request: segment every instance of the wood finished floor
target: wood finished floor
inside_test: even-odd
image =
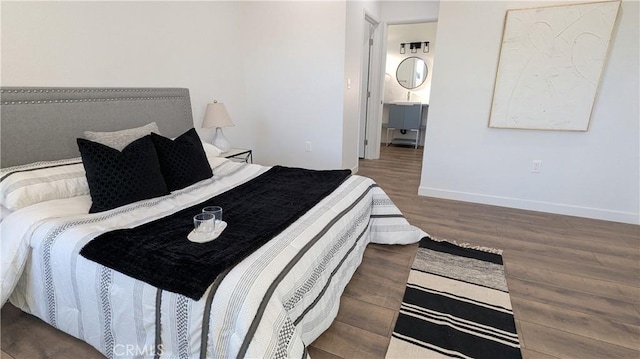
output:
[[[524,358],[640,358],[640,227],[630,225],[417,196],[422,160],[422,149],[383,146],[380,161],[360,160],[360,173],[375,179],[394,201],[410,222],[436,237],[503,249],[506,274]],[[328,331],[311,344],[309,350],[312,358],[383,358],[388,345],[416,246],[387,246],[370,244],[367,249],[361,265],[343,294],[338,316]],[[9,304],[2,308],[2,358],[75,358],[102,357],[87,345],[52,328],[35,318],[18,311]]]
[[[640,226],[623,224],[417,196],[422,164],[422,149],[383,146],[380,160],[360,160],[359,174],[374,178],[402,211],[411,224],[418,226],[435,237],[502,249],[508,285],[524,358],[640,358]],[[312,358],[383,358],[387,348],[416,246],[392,246],[368,245],[362,264],[342,296],[340,312],[332,327],[312,344],[310,350]]]

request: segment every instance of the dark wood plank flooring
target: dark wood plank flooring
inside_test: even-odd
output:
[[[360,160],[359,174],[371,177],[387,192],[409,221],[435,237],[503,249],[506,274],[524,358],[640,358],[640,227],[632,225],[417,196],[422,166],[422,149],[382,146],[380,160]],[[343,294],[339,314],[332,327],[310,346],[311,358],[383,358],[387,348],[416,246],[391,246],[369,245],[362,264]]]
[[[623,224],[417,196],[422,162],[422,149],[383,146],[380,161],[360,160],[360,173],[375,179],[401,209],[409,221],[436,237],[503,249],[506,274],[524,358],[640,358],[640,226]],[[367,249],[362,263],[343,294],[338,316],[329,330],[310,345],[311,358],[383,358],[386,351],[417,245],[387,246],[370,244]],[[35,318],[21,312],[6,304],[2,310],[2,358],[44,358],[101,357],[91,347],[52,328]]]

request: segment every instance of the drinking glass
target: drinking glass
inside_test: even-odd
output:
[[[213,214],[209,213],[201,213],[194,216],[194,226],[195,232],[199,235],[210,235],[214,233],[215,227],[215,218]]]
[[[213,215],[215,219],[216,225],[220,225],[219,224],[222,220],[222,215],[223,211],[222,207],[218,206],[207,206],[202,209],[203,214],[204,213],[208,213]]]

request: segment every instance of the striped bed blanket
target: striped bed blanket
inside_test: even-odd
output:
[[[218,276],[199,300],[167,290],[163,290],[82,257],[79,251],[95,237],[110,231],[135,227],[167,216],[225,192],[266,172],[268,167],[211,158],[214,177],[165,196],[134,203],[105,212],[87,214],[91,201],[87,195],[33,205],[14,213],[3,221],[3,239],[29,242],[29,258],[10,300],[17,307],[40,318],[55,327],[92,345],[108,357],[175,358],[286,357],[307,357],[306,346],[330,326],[337,313],[340,295],[361,261],[367,243],[398,244],[416,243],[425,233],[409,224],[385,193],[371,179],[351,175],[333,191],[280,233],[233,267],[224,277]]]

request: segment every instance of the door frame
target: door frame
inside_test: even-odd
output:
[[[372,159],[372,151],[380,150],[373,145],[377,142],[372,139],[371,135],[374,128],[370,123],[374,122],[378,123],[381,119],[377,119],[379,111],[380,95],[380,88],[377,74],[380,70],[380,41],[381,37],[379,29],[381,22],[374,17],[369,11],[363,8],[363,15],[362,30],[369,25],[373,26],[373,36],[368,36],[374,40],[369,50],[369,56],[365,56],[364,51],[361,55],[360,62],[361,81],[365,76],[369,78],[365,86],[360,86],[359,105],[360,111],[363,107],[363,101],[367,101],[367,92],[371,91],[364,112],[359,111],[360,114],[358,126],[358,151],[357,155],[360,159],[360,151],[361,141],[365,141],[364,150],[364,159]],[[364,121],[364,133],[360,130],[363,128],[362,123]],[[368,63],[364,62],[368,57]]]

